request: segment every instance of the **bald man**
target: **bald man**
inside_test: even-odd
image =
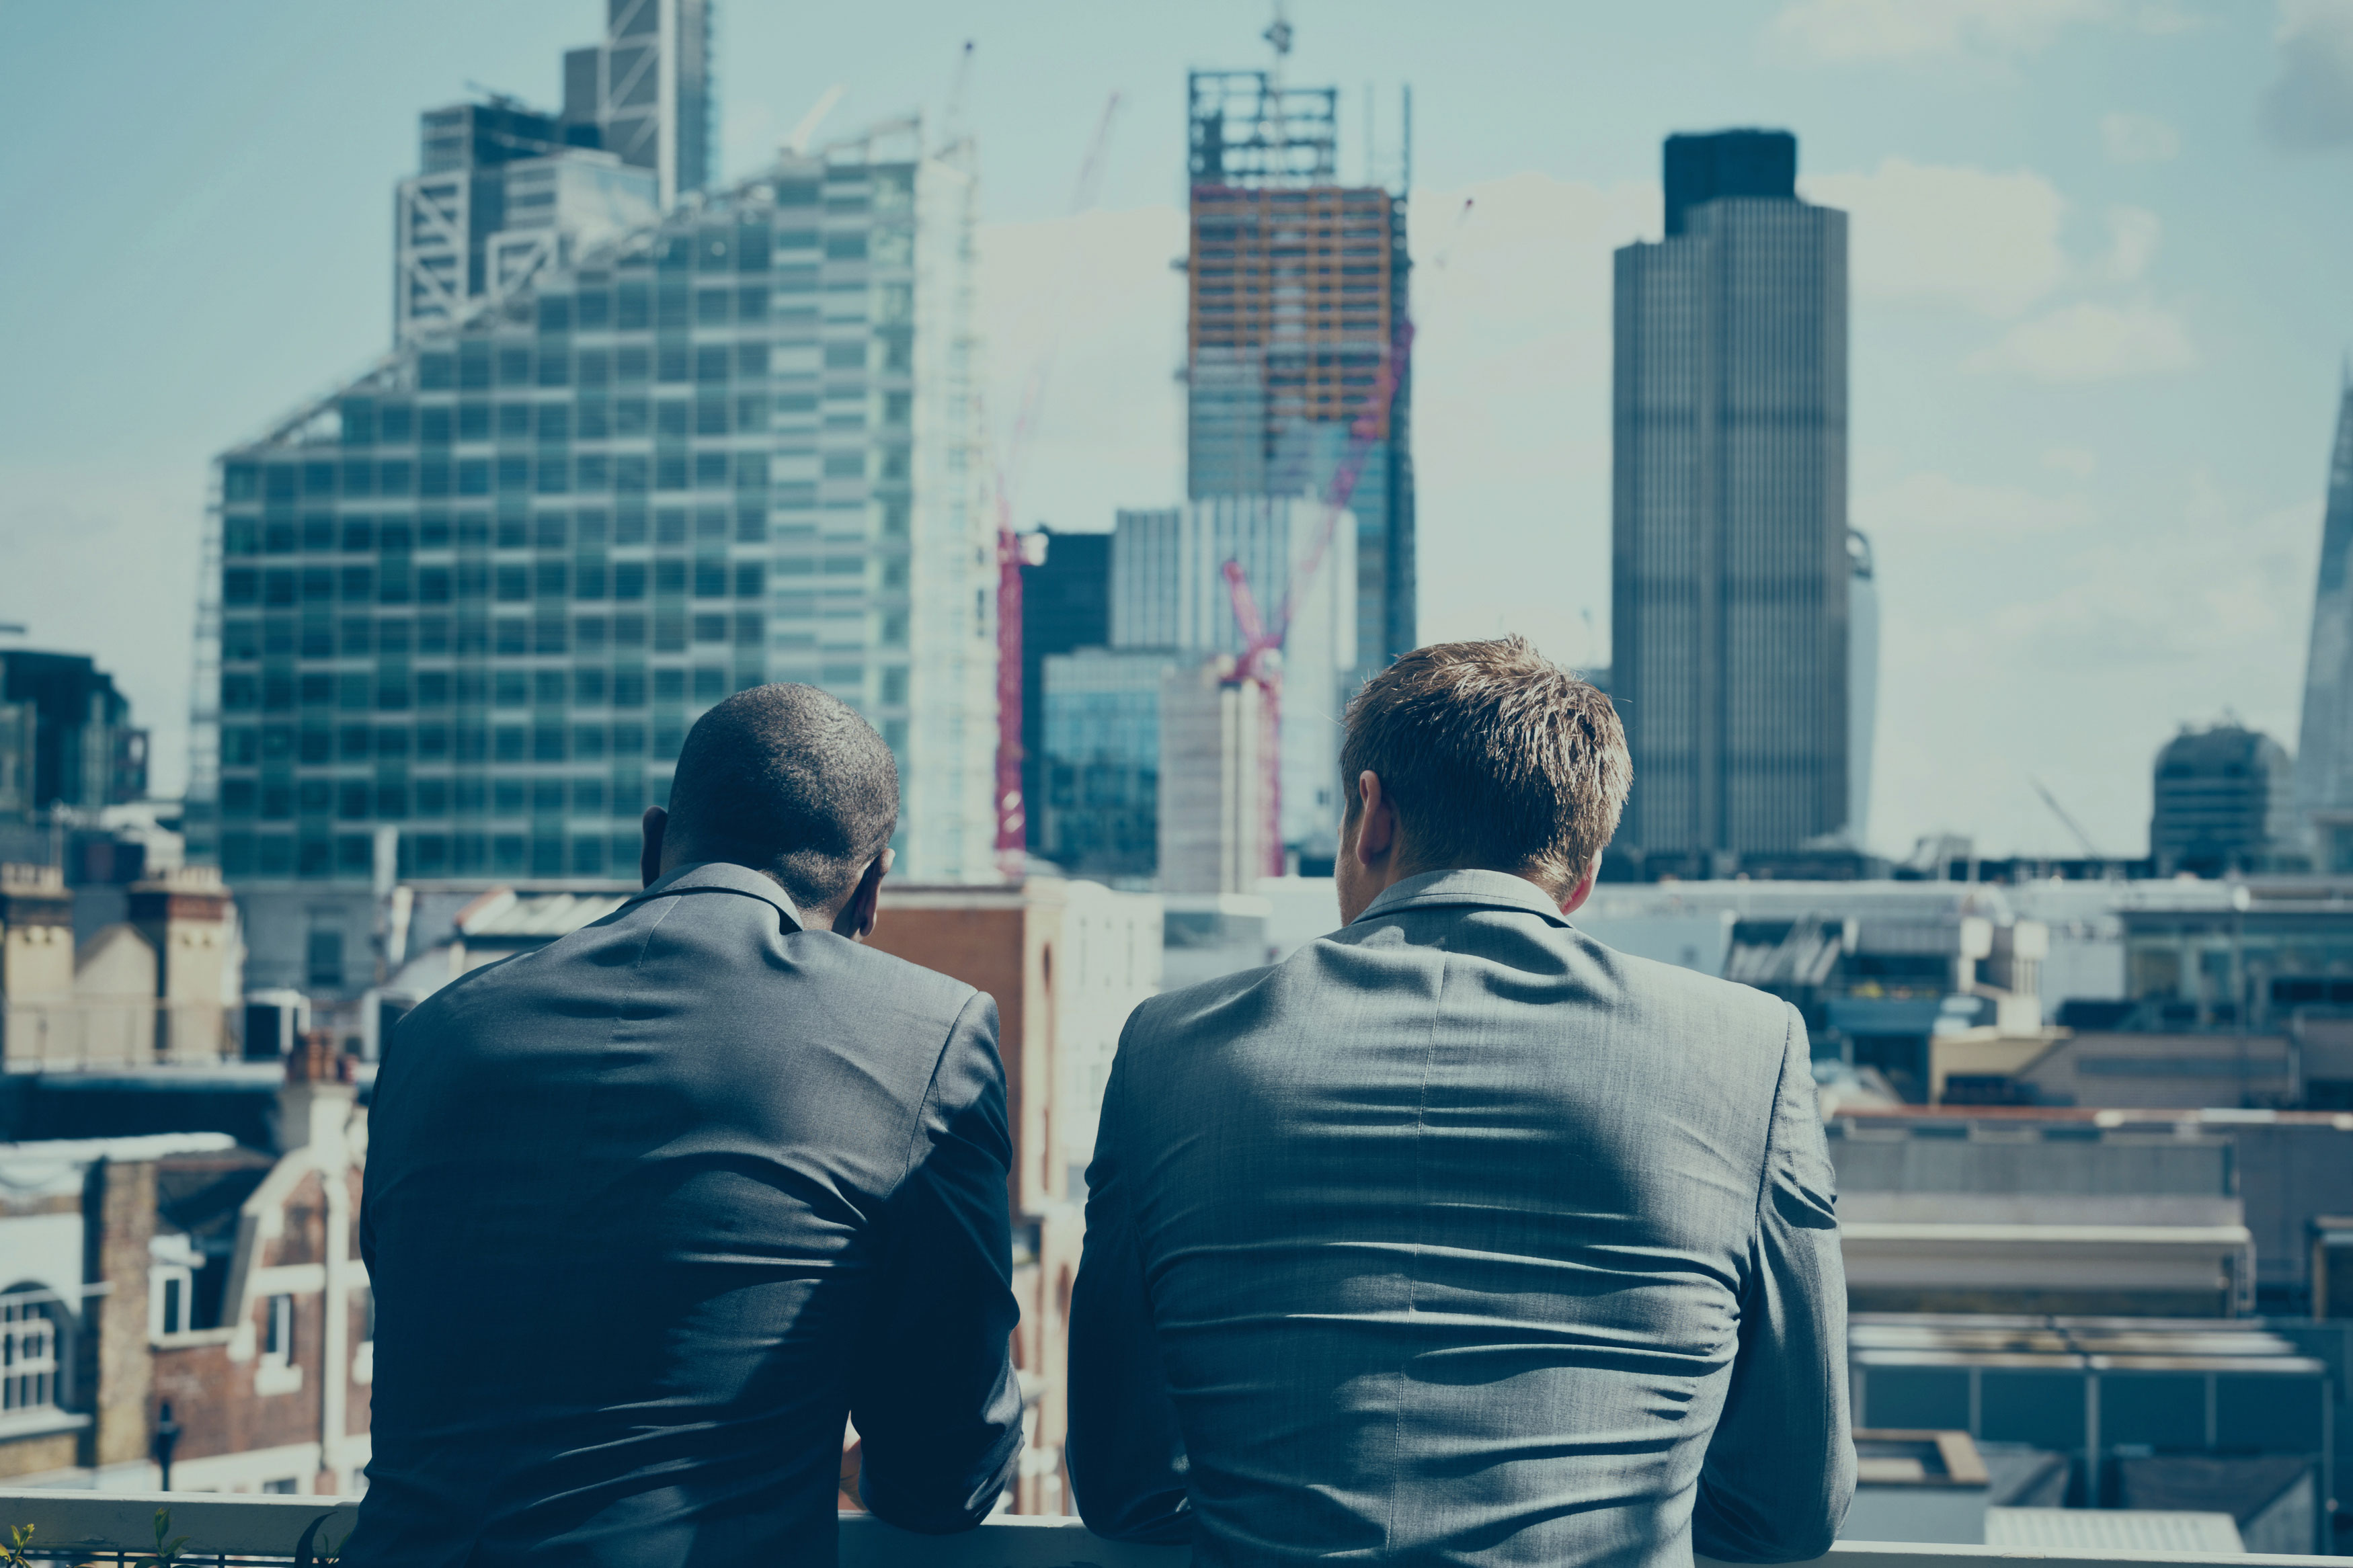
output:
[[[1008,1348],[1018,1313],[1009,1288],[1008,1135],[995,1004],[975,989],[867,947],[900,806],[897,768],[881,736],[842,703],[806,685],[768,685],[738,694],[703,715],[685,742],[667,809],[645,814],[644,892],[595,925],[445,987],[402,1021],[376,1084],[361,1226],[377,1309],[370,1486],[344,1563],[362,1565],[631,1564],[833,1561],[842,1432],[851,1415],[863,1440],[862,1500],[887,1521],[941,1533],[977,1524],[1013,1475],[1021,1446],[1021,1402]]]

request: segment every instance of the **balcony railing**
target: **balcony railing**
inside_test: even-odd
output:
[[[350,1534],[358,1500],[319,1496],[108,1494],[66,1489],[0,1489],[0,1544],[14,1527],[31,1527],[30,1562],[126,1565],[154,1549],[157,1510],[169,1510],[169,1537],[187,1536],[184,1563],[248,1568],[295,1563],[304,1532],[311,1530],[312,1561],[322,1561]],[[1095,1538],[1076,1521],[1001,1516],[965,1534],[942,1537],[908,1533],[862,1515],[843,1515],[840,1545],[843,1568],[1187,1568],[1189,1548],[1122,1546]],[[2132,1568],[2209,1564],[2215,1568],[2345,1568],[2345,1558],[2243,1554],[2224,1557],[2173,1552],[2034,1552],[1967,1545],[1838,1542],[1818,1568],[2011,1568],[2038,1560],[2073,1568]]]

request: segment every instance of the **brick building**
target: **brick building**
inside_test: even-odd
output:
[[[1159,900],[1152,896],[1113,892],[1093,883],[1035,876],[1013,886],[886,886],[881,914],[869,944],[971,984],[997,1000],[1013,1143],[1014,1289],[1022,1312],[1013,1349],[1029,1407],[1028,1441],[1012,1508],[1019,1513],[1070,1512],[1063,1464],[1068,1312],[1083,1237],[1084,1173],[1119,1033],[1134,1005],[1159,989],[1162,939]]]
[[[172,1489],[212,1491],[356,1492],[367,1460],[372,1307],[355,1238],[365,1134],[343,1063],[316,1037],[290,1059],[278,1110],[282,1152],[265,1154],[214,1132],[0,1144],[0,1475],[8,1484],[151,1491],[162,1484],[158,1432],[172,1432]]]

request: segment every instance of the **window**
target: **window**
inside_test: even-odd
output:
[[[57,1332],[45,1298],[36,1299],[26,1292],[0,1298],[0,1416],[55,1406],[58,1396]]]
[[[263,1351],[266,1355],[280,1364],[290,1363],[294,1356],[295,1324],[293,1297],[290,1294],[279,1294],[268,1298]]]
[[[308,933],[306,958],[306,978],[309,988],[317,991],[340,991],[344,984],[344,933],[339,926],[314,926]]]
[[[185,1333],[194,1329],[192,1267],[184,1262],[158,1263],[150,1269],[151,1299],[151,1337],[159,1340]]]

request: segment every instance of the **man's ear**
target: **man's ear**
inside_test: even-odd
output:
[[[1581,879],[1570,892],[1560,903],[1561,912],[1566,916],[1575,912],[1588,901],[1595,887],[1602,853],[1597,852],[1588,864]]]
[[[1353,851],[1358,862],[1370,868],[1383,863],[1396,847],[1398,822],[1394,805],[1376,773],[1367,769],[1359,773],[1357,791],[1360,805]]]
[[[831,925],[833,932],[860,942],[872,931],[879,918],[880,888],[895,858],[895,851],[886,847],[862,873],[857,887]]]
[[[664,807],[648,806],[641,819],[643,840],[640,861],[642,884],[649,887],[661,876],[661,861],[668,824],[668,815]]]

